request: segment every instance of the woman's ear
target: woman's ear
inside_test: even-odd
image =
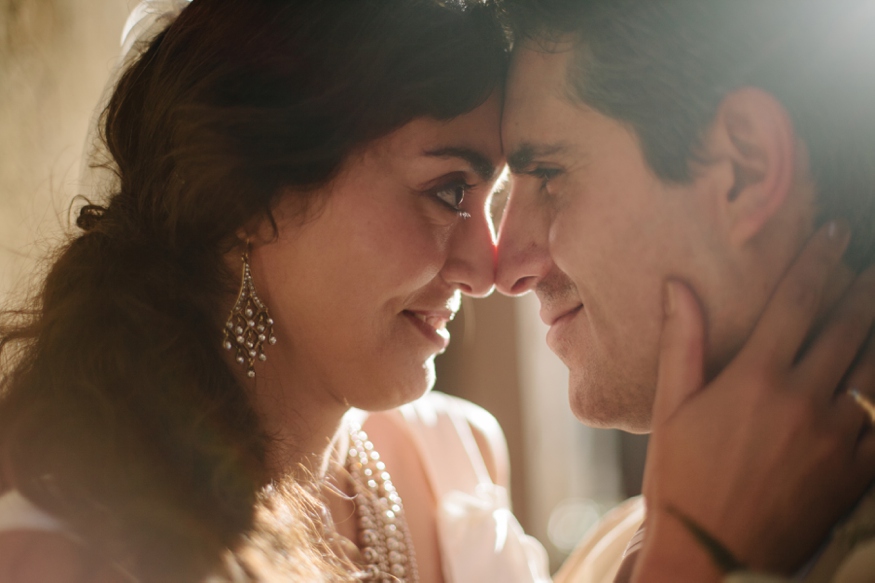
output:
[[[725,187],[718,193],[721,199],[717,202],[731,245],[742,246],[758,234],[787,201],[794,182],[794,166],[796,162],[796,139],[792,121],[782,104],[771,94],[758,88],[744,87],[727,94],[719,106],[704,145],[710,159],[728,163],[731,168],[731,180],[724,182]]]
[[[258,246],[269,243],[276,239],[276,226],[273,213],[271,214],[261,214],[251,219],[237,230],[236,235],[242,249],[252,244]]]

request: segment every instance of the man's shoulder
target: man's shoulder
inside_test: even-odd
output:
[[[762,574],[746,572],[733,574],[725,579],[723,583],[789,583],[800,580],[806,583],[875,583],[875,488],[862,498],[852,513],[835,528],[829,541],[820,552],[810,568],[806,569],[804,575],[793,579],[767,576]]]
[[[590,529],[554,577],[554,583],[611,583],[621,563],[626,546],[644,521],[645,507],[643,497],[634,497],[623,502],[604,515],[601,520]]]
[[[805,583],[842,583],[875,582],[875,488],[872,488],[860,501],[852,513],[836,527],[831,538],[811,570],[804,579]]]

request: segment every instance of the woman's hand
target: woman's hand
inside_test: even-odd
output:
[[[842,226],[834,224],[818,231],[782,280],[745,346],[728,366],[703,390],[704,323],[698,302],[688,287],[678,282],[668,282],[657,391],[644,488],[648,509],[648,529],[635,579],[648,582],[662,580],[705,581],[719,578],[719,571],[678,515],[693,521],[751,569],[790,573],[817,549],[835,522],[847,512],[875,477],[875,436],[869,418],[844,390],[857,387],[863,394],[875,395],[875,342],[867,342],[875,319],[875,270],[867,270],[852,283],[815,339],[799,354],[820,311],[827,280],[839,263],[848,238]]]

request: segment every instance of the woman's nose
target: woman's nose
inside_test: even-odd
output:
[[[472,214],[458,225],[451,239],[448,259],[443,270],[443,279],[466,294],[475,297],[486,297],[494,290],[496,250],[494,233],[487,207]]]

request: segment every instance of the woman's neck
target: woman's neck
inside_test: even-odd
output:
[[[261,420],[262,428],[268,438],[266,455],[269,475],[276,478],[301,472],[317,479],[322,479],[332,458],[342,459],[346,449],[345,433],[340,430],[344,415],[349,409],[349,405],[334,397],[332,392],[314,382],[299,378],[290,371],[283,370],[282,363],[267,361],[258,371],[255,379],[244,378],[240,380],[250,392],[253,405]]]

